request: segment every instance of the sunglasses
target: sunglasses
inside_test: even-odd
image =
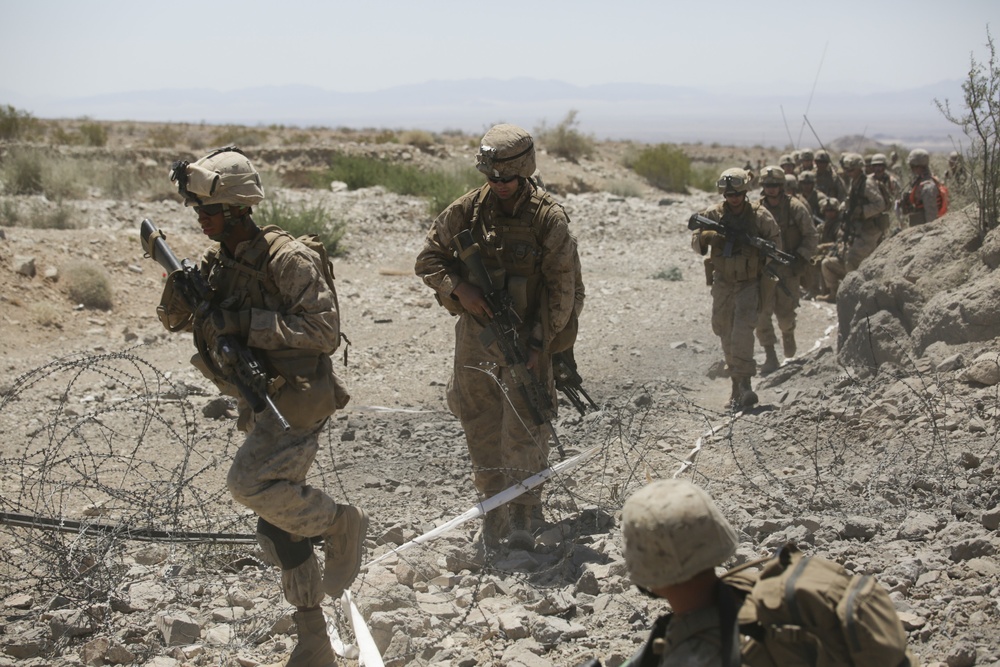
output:
[[[491,183],[496,183],[507,184],[512,182],[518,179],[517,175],[505,178],[501,178],[487,177],[487,180]]]
[[[204,213],[209,216],[213,216],[223,212],[224,204],[216,203],[217,204],[201,205],[197,205],[193,207],[196,212],[200,213]]]

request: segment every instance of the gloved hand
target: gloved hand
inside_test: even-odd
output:
[[[251,310],[234,311],[215,307],[207,309],[201,316],[196,324],[200,325],[205,336],[209,340],[215,340],[220,336],[228,335],[235,336],[245,340],[249,334]]]

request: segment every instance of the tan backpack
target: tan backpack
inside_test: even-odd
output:
[[[753,667],[919,667],[919,662],[907,648],[907,635],[886,590],[870,575],[852,575],[837,563],[822,558],[805,555],[790,543],[782,548],[776,557],[754,561],[732,569],[721,578],[723,582],[746,596],[736,615],[740,633],[743,637],[742,663]],[[758,574],[748,571],[755,566],[763,566]]]

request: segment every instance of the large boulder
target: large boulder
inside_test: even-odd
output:
[[[1000,231],[994,229],[980,242],[974,207],[950,214],[930,224],[908,229],[883,242],[859,269],[846,277],[838,293],[839,357],[844,364],[874,366],[886,361],[901,363],[915,353],[918,357],[935,341],[953,345],[991,340],[1000,336],[1000,275],[995,270],[1000,264]]]

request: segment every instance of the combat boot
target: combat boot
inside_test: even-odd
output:
[[[483,542],[488,549],[494,550],[499,547],[502,539],[510,530],[508,510],[508,505],[503,505],[488,512],[483,519],[483,524],[481,535]]]
[[[739,395],[737,405],[734,407],[741,408],[748,408],[758,404],[758,397],[751,387],[751,382],[749,377],[741,377],[738,381]]]
[[[325,592],[332,597],[337,598],[352,584],[360,571],[363,547],[369,521],[367,513],[362,509],[348,505],[339,505],[335,521],[323,534],[325,559],[323,584]]]
[[[766,358],[764,364],[759,368],[761,375],[766,375],[772,373],[780,367],[780,363],[777,357],[775,347],[774,345],[767,345],[765,348]]]
[[[797,349],[794,333],[782,333],[783,350],[785,358],[791,358],[795,356]]]
[[[727,404],[727,407],[732,408],[738,408],[741,392],[739,382],[739,378],[735,377],[731,377],[731,393],[730,398]]]
[[[285,667],[336,667],[336,660],[327,629],[326,619],[321,608],[295,612],[293,616],[297,629],[298,639],[296,645],[287,662]]]
[[[508,540],[508,547],[513,550],[518,549],[526,550],[530,551],[534,549],[535,543],[534,537],[531,531],[531,516],[532,506],[521,504],[514,504],[510,506],[510,526],[511,530]]]

